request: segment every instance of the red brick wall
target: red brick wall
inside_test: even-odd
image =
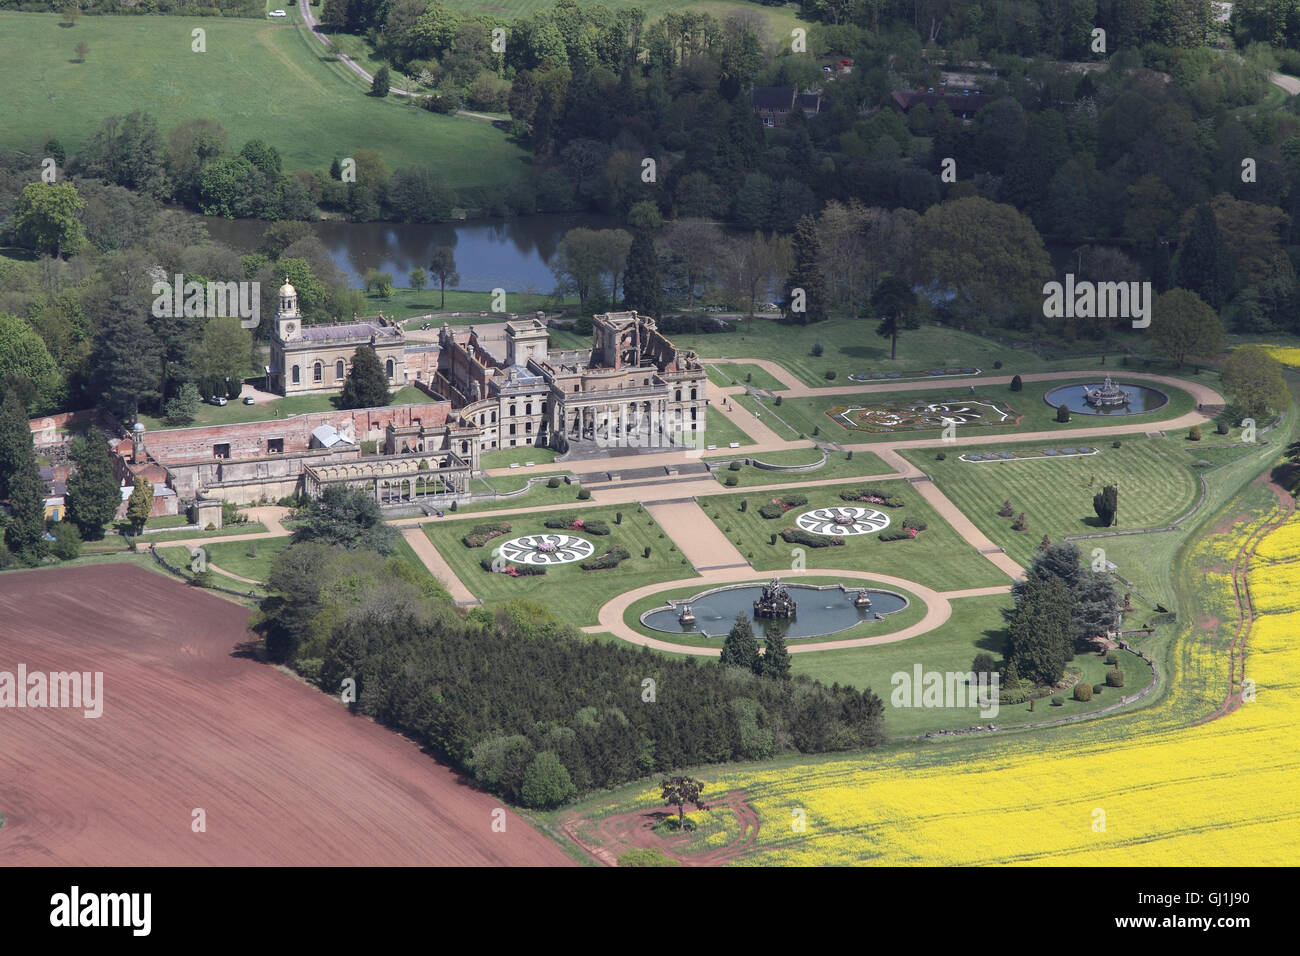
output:
[[[390,421],[399,427],[414,424],[417,420],[428,426],[444,425],[451,411],[448,402],[429,402],[419,404],[367,409],[308,413],[277,420],[174,429],[145,433],[145,448],[151,456],[162,464],[213,458],[215,444],[229,444],[232,459],[267,455],[268,439],[282,438],[284,454],[308,450],[312,430],[327,424],[356,441],[383,440],[385,427]]]

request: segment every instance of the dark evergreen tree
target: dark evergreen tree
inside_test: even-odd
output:
[[[371,87],[371,95],[378,97],[386,97],[390,90],[391,81],[389,68],[385,65],[379,68],[373,76]]]
[[[1073,655],[1072,597],[1064,584],[1057,578],[1042,579],[1031,575],[1018,588],[1015,607],[1007,612],[1008,630],[1006,657],[1010,664],[1014,664],[1019,675],[1041,684],[1051,684],[1061,679],[1065,666]]]
[[[768,621],[765,626],[765,651],[761,659],[761,668],[763,675],[784,681],[789,680],[791,675],[790,655],[786,643],[787,624],[783,621]]]
[[[66,492],[67,516],[78,528],[84,540],[98,540],[104,537],[105,527],[113,518],[121,503],[120,486],[114,472],[110,450],[103,434],[92,428],[85,437],[73,442],[71,453],[75,468],[68,480]]]
[[[9,480],[10,518],[4,534],[5,546],[26,564],[36,564],[48,551],[48,545],[44,538],[44,485],[40,480],[34,454],[29,443],[29,450],[26,460],[20,464]]]
[[[384,368],[373,348],[363,344],[355,350],[349,371],[346,377],[340,400],[341,407],[347,409],[379,407],[388,405],[390,401],[389,381]]]
[[[1192,226],[1183,240],[1177,258],[1177,280],[1180,287],[1197,293],[1204,301],[1218,311],[1232,298],[1234,284],[1234,266],[1232,254],[1217,223],[1213,210],[1208,203],[1202,203],[1196,210]]]
[[[32,449],[32,437],[25,408],[16,391],[10,388],[5,394],[3,402],[0,406],[0,500],[9,497],[9,480],[23,465]]]
[[[659,259],[655,248],[651,231],[647,229],[639,229],[634,236],[629,252],[623,280],[624,307],[645,315],[659,317],[662,311],[663,299],[662,279]]]
[[[720,660],[723,665],[743,667],[757,673],[761,668],[758,644],[749,618],[743,611],[737,614],[736,621],[724,642]]]
[[[1118,507],[1117,488],[1116,484],[1109,484],[1092,498],[1094,509],[1103,527],[1111,527],[1115,522]]]
[[[880,320],[876,333],[891,340],[891,360],[896,358],[896,350],[898,335],[903,329],[916,329],[919,325],[916,314],[917,298],[910,284],[896,276],[889,276],[878,283],[872,297],[872,305]]]
[[[793,239],[794,267],[785,284],[781,305],[784,321],[796,324],[807,324],[827,319],[825,283],[821,260],[820,241],[817,234],[816,223],[812,216],[804,216],[797,225]]]

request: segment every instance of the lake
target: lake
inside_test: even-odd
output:
[[[336,265],[353,287],[362,287],[362,275],[372,267],[392,274],[396,287],[408,287],[407,275],[416,267],[428,268],[433,249],[440,245],[452,246],[460,278],[454,287],[463,291],[487,292],[500,287],[512,292],[550,293],[557,283],[549,266],[566,231],[577,227],[614,228],[621,225],[616,218],[587,214],[547,214],[507,220],[493,219],[437,224],[318,222],[311,224]],[[256,220],[234,220],[202,216],[213,238],[243,253],[258,251],[269,223]]]

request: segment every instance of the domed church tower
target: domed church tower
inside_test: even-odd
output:
[[[301,331],[301,319],[298,308],[298,302],[296,290],[286,277],[284,285],[279,289],[278,298],[277,322],[276,329],[278,338],[282,341],[290,341],[298,337]]]

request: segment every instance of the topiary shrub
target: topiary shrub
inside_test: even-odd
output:
[[[1118,660],[1116,655],[1112,653],[1107,655],[1105,659],[1105,664],[1110,666],[1114,666],[1118,664]]]
[[[739,509],[741,513],[747,512],[748,504],[748,499],[742,499],[740,503]]]
[[[995,360],[993,364],[993,369],[1002,369],[1002,362],[999,360]]]
[[[648,559],[651,555],[651,546],[645,546],[643,554],[643,558]]]
[[[740,471],[743,467],[741,462],[738,460],[734,460],[728,464],[729,470],[734,471]]]
[[[819,357],[823,355],[824,349],[820,342],[815,342],[811,349],[811,355],[815,357]]]
[[[1064,700],[1063,696],[1059,695],[1054,695],[1051,699],[1051,705],[1055,707],[1059,707],[1064,705]]]
[[[615,513],[615,525],[621,525],[622,519],[622,515],[621,511]]]
[[[1092,699],[1093,693],[1091,686],[1082,682],[1075,685],[1073,695],[1075,700],[1081,702],[1087,702]]]
[[[746,383],[752,383],[752,373],[746,373],[745,378]]]
[[[453,500],[450,505],[448,511],[454,512],[458,510],[458,500]]]
[[[1124,673],[1117,667],[1108,671],[1106,675],[1106,682],[1108,686],[1119,688],[1124,687]]]
[[[832,380],[836,379],[837,375],[836,370],[827,370],[825,373],[825,380]]]
[[[1121,447],[1122,445],[1121,441],[1117,440],[1112,442],[1112,448],[1117,449]]]
[[[849,449],[846,453],[846,461],[851,461],[853,458],[853,450]]]
[[[780,406],[782,403],[782,396],[778,394],[774,400],[774,406]]]
[[[738,483],[738,478],[734,475],[727,475],[724,480],[724,485],[728,487],[735,487]]]
[[[946,460],[946,453],[942,452],[936,453],[936,460],[941,461]]]
[[[1202,433],[1200,425],[1194,425],[1189,428],[1187,438],[1191,441],[1198,441],[1202,440]]]
[[[1100,695],[1104,690],[1106,685],[1103,683],[1100,683],[1092,685],[1092,691],[1093,695]]]
[[[561,483],[559,478],[555,477],[551,477],[547,482],[547,487],[553,489],[559,487]]]
[[[1018,374],[1012,377],[1009,388],[1013,392],[1020,392],[1023,388],[1023,383],[1020,375]]]
[[[1220,419],[1216,426],[1216,432],[1220,435],[1229,435],[1230,427],[1226,421]]]
[[[591,497],[591,491],[584,487],[577,492],[577,500],[589,500]]]
[[[1029,527],[1025,513],[1020,512],[1012,526],[1012,530],[1017,531],[1027,531]]]
[[[1062,404],[1056,408],[1056,422],[1061,423],[1070,423],[1070,411],[1068,405]]]
[[[1005,499],[997,514],[1001,517],[1009,517],[1013,515],[1014,511],[1011,502]]]

